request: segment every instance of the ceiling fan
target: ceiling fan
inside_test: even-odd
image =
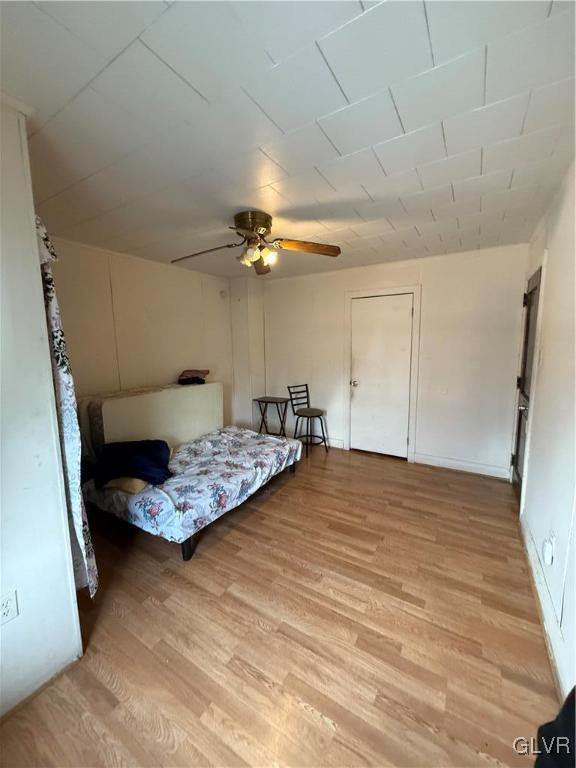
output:
[[[243,247],[242,251],[237,258],[239,262],[248,267],[253,267],[258,276],[270,273],[272,264],[276,263],[278,250],[298,251],[335,257],[341,253],[340,247],[312,242],[286,239],[275,239],[269,242],[266,238],[270,235],[272,227],[272,218],[269,214],[259,211],[243,211],[234,216],[234,226],[229,227],[241,238],[240,242],[226,244],[174,259],[170,263],[177,263],[193,257],[227,248]]]

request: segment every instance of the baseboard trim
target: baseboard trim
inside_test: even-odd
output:
[[[545,642],[557,695],[561,704],[572,686],[569,681],[566,686],[562,686],[562,676],[559,664],[554,649],[554,642],[550,630],[552,625],[559,641],[563,643],[564,639],[561,626],[559,625],[537,553],[536,545],[529,530],[520,516],[519,524],[521,536],[527,561],[533,593],[535,598],[540,619],[544,632]],[[547,608],[542,598],[542,594],[549,598],[550,607]]]
[[[415,452],[414,463],[418,463],[451,469],[495,477],[502,479],[510,480],[510,468],[484,464],[445,457]]]

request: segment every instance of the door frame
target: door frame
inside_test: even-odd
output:
[[[350,385],[352,370],[352,303],[353,299],[369,298],[405,294],[412,294],[413,298],[412,333],[409,396],[408,441],[407,462],[415,463],[416,445],[416,431],[419,355],[420,347],[421,289],[420,283],[404,286],[396,286],[377,289],[349,290],[345,291],[344,364],[343,380],[345,389],[344,399],[346,410],[344,442],[344,450],[350,450],[351,434],[351,400],[352,394]]]

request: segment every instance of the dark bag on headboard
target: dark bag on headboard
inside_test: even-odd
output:
[[[184,385],[193,384],[205,384],[205,379],[208,375],[210,371],[206,369],[187,369],[181,373],[178,379],[178,384]]]

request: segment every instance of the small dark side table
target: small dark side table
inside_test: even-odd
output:
[[[253,402],[257,402],[260,411],[261,419],[259,430],[260,434],[265,429],[266,434],[286,437],[285,425],[287,412],[287,407],[289,399],[284,397],[262,396],[263,397],[254,398]],[[267,411],[269,405],[275,405],[280,424],[280,431],[277,433],[270,433],[267,420]]]

